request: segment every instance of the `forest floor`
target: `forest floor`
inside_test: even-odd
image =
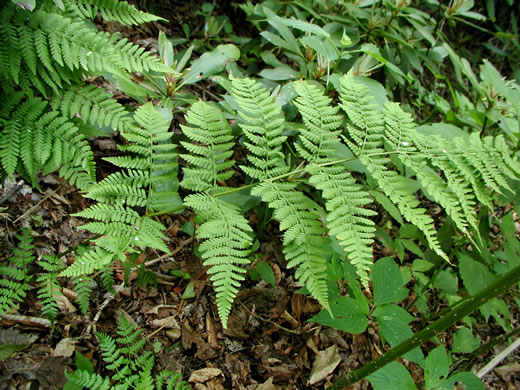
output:
[[[143,330],[160,368],[181,372],[195,389],[255,389],[259,390],[325,388],[336,379],[372,360],[382,353],[377,324],[369,324],[368,331],[360,335],[353,335],[306,321],[322,309],[315,300],[298,292],[301,286],[295,283],[292,270],[286,270],[277,224],[268,225],[262,238],[259,254],[274,269],[276,288],[262,281],[247,280],[238,295],[226,329],[222,328],[216,311],[213,289],[200,259],[193,254],[194,239],[180,228],[185,221],[193,221],[193,214],[185,213],[161,217],[161,222],[167,227],[168,245],[173,255],[165,256],[151,252],[143,254],[141,260],[157,275],[158,286],[138,286],[132,275],[125,286],[123,266],[114,268],[119,294],[115,296],[101,289],[94,289],[89,315],[82,315],[74,301],[74,295],[66,290],[60,306],[60,314],[52,330],[48,322],[42,320],[36,291],[30,291],[25,301],[18,309],[21,316],[6,316],[1,320],[0,343],[13,343],[29,345],[24,351],[0,362],[0,389],[62,389],[66,381],[65,372],[75,370],[74,351],[78,351],[94,362],[94,366],[100,362],[95,332],[115,334],[117,318],[123,313]],[[90,237],[79,228],[83,221],[71,215],[87,207],[86,201],[75,188],[53,175],[40,178],[40,192],[21,182],[6,182],[0,195],[5,210],[0,220],[0,261],[5,261],[14,246],[14,236],[23,226],[31,229],[37,255],[66,252]],[[488,387],[494,389],[520,389],[520,377],[511,374],[518,371],[520,355],[515,355],[486,379]],[[114,154],[119,140],[114,138],[97,138],[93,144],[101,178],[109,173],[100,158]],[[201,29],[192,10],[185,10],[186,16],[170,15],[174,20],[170,28],[160,27],[170,36],[178,34],[179,26],[192,16],[192,30]],[[483,344],[503,332],[497,325],[476,325]],[[156,33],[147,27],[127,35],[134,40],[154,44]],[[408,361],[402,361],[410,369],[415,380],[420,381],[421,371]],[[479,357],[476,366],[483,366],[493,354],[493,350]],[[370,389],[370,383],[362,380],[350,389]],[[179,270],[190,275],[189,279],[172,276],[170,270]],[[191,91],[205,99],[205,87]],[[438,337],[449,341],[455,328]]]

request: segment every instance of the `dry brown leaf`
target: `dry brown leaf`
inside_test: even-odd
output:
[[[78,340],[74,340],[70,338],[63,338],[63,339],[59,341],[54,350],[52,354],[52,356],[57,357],[59,356],[64,357],[70,357],[75,351],[75,346]]]
[[[329,374],[333,372],[340,362],[341,358],[338,352],[337,344],[336,346],[335,344],[330,347],[318,353],[314,361],[309,380],[309,384],[312,385],[326,378]]]
[[[203,383],[222,374],[222,373],[221,369],[208,367],[209,368],[205,368],[194,371],[190,376],[188,380],[188,382],[193,383]]]

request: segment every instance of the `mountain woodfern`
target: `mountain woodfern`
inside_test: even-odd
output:
[[[375,236],[374,205],[365,180],[369,177],[398,209],[403,218],[421,230],[429,247],[441,258],[451,261],[439,245],[433,220],[416,196],[417,186],[410,186],[410,177],[415,176],[425,196],[440,204],[461,231],[469,236],[476,234],[476,203],[491,205],[492,192],[511,190],[508,181],[520,177],[520,165],[513,159],[503,137],[490,138],[472,134],[464,138],[426,135],[418,131],[410,115],[392,102],[377,103],[369,89],[349,74],[340,79],[339,105],[335,106],[317,85],[302,81],[293,83],[297,96],[295,104],[304,122],[294,140],[284,134],[288,126],[281,108],[267,90],[252,79],[233,79],[231,94],[238,108],[236,116],[244,137],[248,164],[240,167],[249,178],[250,193],[270,207],[283,235],[283,252],[297,279],[325,308],[329,308],[327,281],[327,264],[332,255],[332,236],[343,247],[346,260],[354,266],[363,285],[369,289],[373,258],[372,249]],[[86,196],[99,202],[76,215],[97,220],[82,227],[100,236],[93,247],[62,272],[62,276],[82,277],[109,265],[116,259],[124,260],[126,253],[149,247],[169,252],[164,242],[163,226],[150,217],[183,207],[168,208],[165,200],[173,196],[173,191],[161,193],[161,184],[177,175],[176,154],[169,140],[168,123],[150,103],[138,109],[134,118],[139,126],[126,123],[128,130],[121,134],[130,143],[121,149],[135,154],[106,159],[124,170],[109,176],[89,189]],[[229,124],[218,107],[199,101],[193,105],[186,116],[187,124],[181,126],[187,141],[180,141],[185,152],[179,155],[186,163],[180,185],[193,193],[184,197],[183,206],[195,210],[202,258],[215,287],[218,312],[224,328],[248,264],[255,233],[238,207],[221,196],[244,189],[227,187],[225,182],[234,174],[233,148],[236,143]],[[298,167],[292,167],[287,161],[284,145],[290,142],[294,145]],[[358,159],[363,168],[352,173],[346,162]],[[337,158],[340,148],[350,149],[352,158]],[[143,206],[147,212],[139,214]]]

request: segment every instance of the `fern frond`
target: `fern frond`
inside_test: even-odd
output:
[[[94,20],[95,15],[99,12],[104,20],[109,21],[116,21],[124,25],[137,25],[154,21],[167,21],[164,19],[159,17],[139,10],[134,6],[125,1],[113,0],[85,0],[73,1],[67,0],[63,2],[67,11],[75,13],[79,16],[86,17]]]
[[[294,84],[298,97],[295,102],[302,116],[305,128],[300,130],[299,138],[302,144],[294,144],[299,153],[309,164],[305,169],[310,175],[309,182],[321,190],[327,212],[326,221],[330,234],[338,239],[339,244],[343,246],[349,260],[356,268],[358,274],[364,285],[368,287],[368,272],[372,265],[373,254],[372,248],[375,231],[374,223],[367,217],[375,215],[375,211],[363,208],[372,201],[368,193],[361,188],[343,165],[328,166],[334,159],[336,148],[341,142],[338,137],[341,131],[342,118],[338,113],[339,108],[330,107],[331,99],[324,96],[319,88],[306,82],[298,82]]]
[[[111,263],[115,257],[114,253],[112,253],[98,246],[93,249],[88,250],[80,256],[75,258],[74,263],[61,272],[60,276],[80,277],[86,275],[92,274],[96,270],[104,267]]]
[[[436,144],[431,138],[427,140],[416,132],[414,123],[410,115],[402,110],[397,103],[387,103],[384,108],[386,139],[392,150],[398,152],[397,156],[402,163],[414,171],[421,184],[428,192],[434,201],[443,206],[447,213],[461,231],[466,232],[468,224],[476,228],[475,200],[471,188],[459,177],[449,174],[449,171],[444,171],[447,182],[427,166],[428,160],[433,160],[437,158],[435,153],[440,151],[438,146],[433,151],[431,146]]]
[[[187,390],[190,388],[188,384],[180,379],[183,377],[180,373],[175,373],[169,370],[164,370],[159,373],[156,379],[156,390],[163,390],[163,385],[165,390]]]
[[[208,195],[200,194],[194,194],[185,198],[185,205],[197,211],[198,218],[202,221],[197,233],[199,238],[205,241],[199,246],[205,266],[210,266],[208,272],[215,287],[216,293],[216,301],[220,318],[224,327],[227,327],[227,320],[240,283],[244,278],[245,271],[241,266],[249,263],[249,249],[252,243],[252,230],[239,208],[226,202]]]
[[[385,131],[385,125],[383,113],[378,106],[373,103],[373,99],[367,87],[355,82],[352,74],[341,78],[340,98],[341,102],[341,107],[347,114],[352,123],[347,125],[350,140],[347,141],[352,151],[357,154],[360,160],[367,168],[374,179],[378,182],[379,186],[398,208],[403,217],[422,231],[430,247],[441,257],[448,261],[448,257],[442,250],[436,235],[433,219],[427,214],[425,209],[420,207],[420,203],[416,198],[414,193],[410,191],[404,178],[395,171],[388,168],[390,161],[383,146]]]
[[[95,175],[95,165],[92,151],[85,138],[74,125],[55,111],[46,112],[48,103],[38,98],[30,98],[24,101],[17,107],[11,107],[9,100],[20,102],[19,95],[10,95],[5,102],[13,109],[0,112],[0,126],[4,129],[0,134],[0,158],[3,168],[8,175],[12,175],[20,160],[31,181],[35,182],[35,176],[42,169],[46,172],[50,172],[60,169],[60,175],[79,188],[84,189],[94,181]]]
[[[65,373],[69,383],[73,384],[81,388],[85,388],[93,390],[106,390],[111,389],[110,383],[110,379],[106,377],[102,377],[101,375],[83,370],[77,370],[71,373]]]
[[[0,280],[0,316],[12,308],[16,307],[16,302],[22,302],[26,295],[26,291],[30,289],[30,284],[32,277],[29,273],[28,265],[35,260],[32,249],[34,248],[32,241],[32,237],[29,229],[23,229],[21,234],[15,237],[20,241],[18,247],[13,250],[12,256],[8,259],[9,265],[0,265],[0,276],[3,276]]]
[[[280,230],[284,232],[283,240],[285,256],[289,262],[287,267],[297,267],[296,274],[298,281],[305,285],[313,297],[319,301],[325,308],[329,309],[326,279],[326,269],[327,259],[331,253],[326,249],[330,246],[329,239],[325,236],[326,232],[320,220],[321,213],[318,206],[301,192],[296,190],[296,185],[292,183],[277,183],[266,181],[255,187],[251,192],[253,196],[258,196],[274,210],[273,217],[280,222]]]
[[[40,285],[38,292],[38,297],[41,301],[42,305],[42,312],[52,323],[55,320],[59,310],[57,302],[58,297],[63,295],[61,291],[61,288],[57,280],[59,272],[63,270],[64,267],[59,258],[51,255],[43,255],[42,259],[38,261],[38,265],[43,268],[45,272],[40,275],[37,279]]]
[[[81,312],[85,315],[87,314],[90,301],[90,297],[95,284],[94,280],[92,278],[83,276],[84,277],[76,277],[72,279],[74,286],[74,291],[77,296],[77,301],[79,305]]]
[[[218,182],[228,180],[233,174],[232,168],[235,162],[229,159],[233,154],[232,148],[234,144],[230,126],[220,111],[206,103],[199,101],[193,105],[186,115],[187,125],[181,125],[183,132],[193,143],[180,142],[189,153],[179,155],[192,166],[183,168],[184,178],[180,185],[192,191],[214,193],[219,189]]]
[[[285,120],[281,108],[274,100],[267,90],[261,87],[259,83],[250,79],[236,79],[232,81],[232,96],[240,107],[239,115],[242,121],[239,125],[244,132],[248,141],[244,144],[250,152],[247,159],[253,166],[241,166],[242,170],[252,178],[260,180],[277,176],[287,173],[289,169],[285,163],[282,145],[287,137],[283,135]]]
[[[127,112],[124,106],[117,102],[112,95],[103,89],[93,85],[82,86],[75,86],[62,90],[59,94],[55,94],[51,101],[51,106],[56,110],[60,110],[65,117],[70,118],[78,117],[83,123],[97,124],[99,127],[108,126],[115,130],[122,132],[126,131],[127,127],[131,125],[132,121]]]

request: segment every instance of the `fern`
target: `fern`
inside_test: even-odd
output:
[[[154,21],[166,20],[139,10],[134,6],[125,1],[113,0],[85,0],[73,1],[67,0],[63,2],[65,10],[78,16],[93,19],[97,14],[99,12],[104,20],[111,21],[116,21],[125,25],[137,25]]]
[[[191,143],[181,141],[182,146],[190,153],[179,155],[192,166],[183,169],[184,177],[181,186],[192,191],[215,193],[219,187],[218,183],[228,179],[234,174],[231,169],[236,161],[228,160],[233,154],[232,148],[234,144],[230,127],[220,111],[201,101],[193,105],[185,117],[189,125],[181,126],[183,133],[193,142]]]
[[[134,153],[132,159],[128,156],[111,157],[105,159],[126,170],[117,172],[91,187],[85,196],[99,202],[75,215],[95,221],[84,224],[81,228],[102,236],[96,240],[97,246],[78,257],[72,266],[68,267],[61,275],[77,277],[90,274],[95,270],[105,267],[116,259],[123,260],[125,253],[150,247],[166,252],[170,251],[164,243],[164,226],[150,217],[142,216],[132,207],[144,207],[148,210],[154,211],[161,205],[179,195],[168,187],[164,192],[162,184],[177,174],[177,166],[175,149],[170,140],[172,133],[168,133],[169,123],[154,109],[153,104],[149,103],[137,109],[134,118],[138,125],[129,126],[129,131],[120,134],[130,142],[119,149]]]
[[[385,151],[383,144],[385,133],[385,124],[383,112],[375,105],[367,87],[354,81],[353,76],[342,76],[340,98],[342,103],[341,107],[347,114],[351,122],[347,127],[350,138],[349,146],[367,168],[372,176],[392,202],[396,204],[403,217],[422,231],[426,238],[430,247],[440,256],[446,260],[450,260],[442,250],[437,238],[433,220],[420,205],[413,192],[408,189],[405,179],[395,171],[389,168],[390,160]]]
[[[185,205],[192,208],[197,212],[200,225],[197,232],[198,238],[206,240],[200,246],[204,265],[210,267],[208,271],[216,291],[216,301],[220,318],[224,327],[227,328],[227,321],[233,301],[237,293],[245,271],[241,266],[249,263],[248,255],[252,242],[252,230],[247,221],[241,213],[239,208],[221,200],[208,195],[190,195],[185,200]]]
[[[249,142],[245,144],[250,152],[248,159],[252,166],[242,168],[250,177],[263,181],[251,191],[252,195],[259,197],[274,210],[274,216],[280,223],[280,230],[284,232],[284,253],[289,262],[289,267],[297,267],[296,276],[300,282],[305,283],[309,291],[324,307],[329,308],[326,281],[326,260],[328,256],[328,241],[325,236],[325,231],[319,218],[321,214],[317,205],[296,188],[296,183],[279,183],[271,180],[288,172],[289,168],[285,163],[281,147],[286,138],[283,134],[285,121],[280,107],[263,87],[253,80],[245,79],[233,80],[232,95],[240,108],[241,126]]]
[[[52,98],[51,105],[54,110],[61,111],[62,115],[68,118],[79,118],[83,124],[87,124],[96,125],[100,127],[107,126],[115,130],[123,131],[127,131],[132,122],[125,107],[112,98],[112,95],[100,88],[92,85],[84,86],[72,86],[61,91]]]
[[[222,191],[221,183],[233,175],[232,168],[235,162],[228,159],[233,155],[231,128],[220,111],[203,102],[195,103],[186,116],[187,125],[182,127],[183,132],[191,142],[180,142],[189,153],[180,156],[191,165],[183,169],[184,178],[180,183],[184,188],[200,193],[188,196],[183,203],[197,212],[197,221],[200,225],[197,234],[199,238],[205,241],[199,246],[205,266],[210,266],[208,271],[216,291],[216,301],[220,318],[224,327],[227,327],[227,320],[240,283],[244,278],[245,271],[241,266],[249,263],[248,255],[252,242],[252,229],[238,208],[212,195]]]
[[[36,174],[40,171],[51,172],[59,169],[60,175],[80,188],[85,188],[92,184],[95,178],[95,167],[93,154],[85,138],[74,125],[56,111],[47,111],[48,103],[39,98],[34,98],[21,102],[22,94],[14,94],[11,100],[1,101],[7,103],[0,111],[0,127],[4,129],[0,134],[0,158],[3,168],[7,175],[12,176],[20,164],[30,181],[36,183]]]
[[[26,296],[26,292],[30,289],[30,284],[32,277],[29,273],[29,264],[35,260],[32,250],[34,246],[32,243],[32,237],[29,229],[23,229],[21,234],[15,237],[20,241],[18,247],[13,250],[13,255],[8,259],[9,265],[0,265],[0,274],[2,277],[0,280],[0,316],[16,306],[16,302],[22,302]]]
[[[66,373],[69,383],[90,389],[128,389],[133,388],[145,390],[154,389],[161,390],[165,385],[167,389],[184,390],[189,389],[187,383],[181,380],[181,375],[164,369],[154,378],[152,371],[155,364],[154,357],[151,351],[141,352],[147,340],[140,337],[143,330],[136,330],[126,317],[122,314],[119,319],[117,332],[119,337],[115,338],[103,333],[96,333],[103,360],[106,364],[106,369],[114,373],[109,378],[83,370],[77,370],[72,373]]]
[[[42,312],[52,323],[55,320],[59,310],[57,300],[59,296],[62,296],[61,288],[57,280],[58,274],[64,267],[59,258],[51,255],[44,255],[41,260],[38,261],[38,265],[45,271],[37,278],[37,282],[41,285],[38,291],[38,297],[41,301],[42,307]]]
[[[90,297],[93,289],[95,285],[95,283],[93,279],[89,277],[76,277],[72,279],[74,287],[74,291],[77,296],[77,301],[79,305],[80,309],[83,314],[87,314],[90,301]]]
[[[308,164],[305,170],[311,175],[309,181],[321,191],[324,198],[327,211],[326,220],[330,234],[336,237],[345,250],[350,261],[356,268],[362,282],[368,287],[368,272],[372,264],[372,247],[375,230],[373,222],[366,217],[375,215],[375,212],[363,207],[371,202],[370,196],[355,180],[344,165],[326,166],[333,161],[337,146],[341,143],[338,137],[341,132],[342,117],[338,113],[338,108],[330,107],[331,99],[323,96],[319,88],[308,83],[299,82],[295,84],[295,89],[299,96],[295,103],[301,113],[305,126],[300,132],[301,145],[295,143],[295,147]]]

